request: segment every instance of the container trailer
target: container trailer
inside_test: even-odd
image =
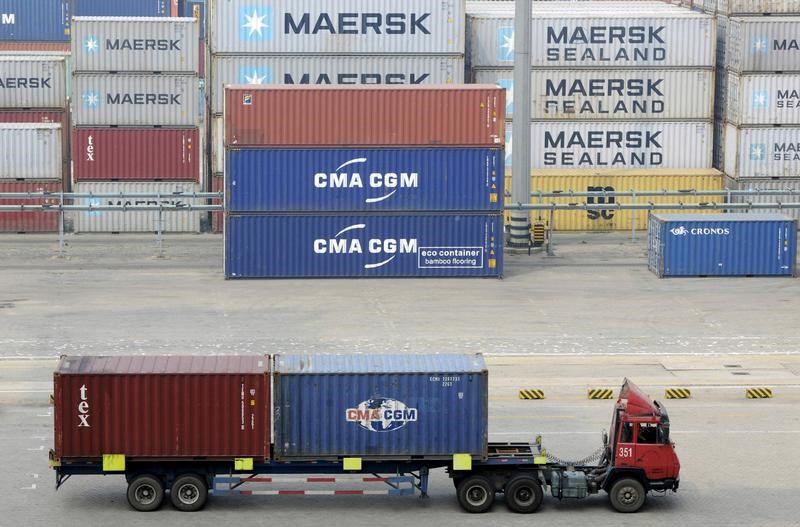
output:
[[[635,513],[644,505],[647,492],[678,491],[680,464],[669,436],[670,422],[665,408],[626,379],[612,413],[611,428],[597,454],[598,462],[563,462],[548,454],[538,436],[533,443],[488,442],[488,372],[481,354],[385,355],[315,355],[291,354],[274,356],[160,357],[62,357],[54,373],[54,449],[49,452],[50,465],[56,472],[56,490],[72,475],[124,475],[128,483],[127,498],[133,509],[153,512],[167,497],[179,511],[201,510],[209,496],[326,494],[333,495],[375,494],[379,491],[327,490],[251,490],[252,486],[278,482],[282,475],[311,484],[334,483],[337,475],[356,474],[362,482],[385,484],[384,494],[427,496],[430,470],[445,469],[454,483],[459,504],[470,514],[490,511],[497,494],[503,494],[511,512],[534,513],[541,505],[546,491],[559,500],[607,492],[615,510]]]

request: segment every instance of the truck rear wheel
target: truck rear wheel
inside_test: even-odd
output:
[[[533,513],[540,507],[543,500],[543,492],[540,482],[535,478],[529,475],[519,475],[512,478],[506,486],[505,492],[507,507],[512,511],[518,513]]]
[[[170,496],[173,506],[180,511],[190,512],[202,509],[207,499],[208,493],[208,489],[204,480],[199,476],[192,474],[186,474],[177,478],[172,486]]]
[[[156,510],[162,505],[164,497],[164,486],[160,479],[154,476],[147,474],[135,476],[129,484],[127,492],[127,498],[129,503],[135,510],[145,512]]]
[[[638,511],[645,504],[646,494],[644,487],[638,480],[631,478],[623,478],[614,483],[610,492],[610,500],[613,507],[619,512],[626,513],[630,513]]]
[[[489,479],[484,476],[476,475],[463,479],[457,489],[458,500],[463,509],[471,513],[480,513],[487,512],[491,507],[494,501],[495,495],[495,489]]]

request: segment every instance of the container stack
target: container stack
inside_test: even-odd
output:
[[[502,275],[502,182],[505,93],[497,86],[473,86],[385,87],[286,87],[230,86],[225,89],[226,214],[225,221],[225,278],[319,277],[494,276]]]
[[[35,51],[58,52],[68,52],[70,37],[70,21],[75,0],[0,0],[0,51],[28,52]]]
[[[723,176],[712,168],[712,144],[715,26],[713,17],[661,2],[554,2],[534,2],[531,53],[532,70],[531,131],[532,191],[626,191],[633,188],[651,190],[722,190]],[[471,79],[478,83],[495,82],[507,89],[507,115],[513,118],[514,2],[471,2],[467,4],[467,60]],[[578,211],[558,214],[558,229],[595,230],[646,228],[646,216],[608,211]],[[681,196],[657,198],[659,202],[682,202],[703,201],[707,198]],[[506,141],[506,162],[509,169],[513,144],[509,122]],[[563,198],[555,202],[573,202],[578,198]],[[510,170],[505,184],[510,192]]]
[[[430,0],[409,0],[402,2],[402,9],[395,0],[341,0],[334,2],[318,0],[217,0],[210,4],[209,42],[211,50],[210,82],[212,123],[211,130],[211,168],[214,175],[221,179],[224,167],[223,124],[223,87],[228,84],[251,85],[267,84],[340,85],[424,85],[464,83],[464,0],[437,2]],[[220,213],[211,220],[218,227],[222,225]],[[210,184],[212,189],[222,185],[218,178]]]
[[[123,202],[119,199],[95,198],[84,200],[86,204],[185,205],[185,200],[168,196],[175,192],[198,192],[202,187],[203,134],[200,125],[203,105],[199,95],[198,68],[199,23],[193,18],[141,17],[74,17],[73,22],[74,97],[72,103],[72,175],[74,191],[80,193],[163,193],[168,197],[133,199]],[[75,232],[200,232],[200,213],[116,212],[94,211],[77,213],[74,220]]]

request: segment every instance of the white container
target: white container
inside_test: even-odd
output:
[[[800,14],[800,5],[797,0],[705,0],[705,8],[709,9],[716,4],[716,13],[727,16],[745,14],[749,15],[772,14]]]
[[[55,179],[60,181],[62,176],[62,124],[46,123],[0,123],[0,152],[2,152],[2,162],[0,162],[0,180],[40,180]]]
[[[339,0],[332,2],[321,0],[217,0],[211,3],[210,40],[212,53],[317,54],[464,54],[464,0],[450,0],[443,2],[432,2],[428,0],[406,0],[400,3],[395,0]]]
[[[224,84],[391,84],[462,84],[464,80],[464,59],[460,56],[389,56],[349,55],[345,56],[249,55],[231,56],[217,55],[212,58],[212,113],[221,114],[223,110]]]
[[[725,104],[725,113],[727,121],[737,126],[786,124],[800,125],[800,74],[746,74],[742,75],[731,73],[728,77]]]
[[[531,111],[533,120],[617,120],[687,120],[692,119],[713,120],[714,71],[709,69],[665,69],[619,70],[551,69],[532,71],[531,89]],[[514,97],[513,84],[513,69],[473,70],[473,82],[483,84],[498,84],[506,89],[506,116],[510,118],[513,114]]]
[[[724,170],[727,175],[736,179],[749,178],[800,177],[800,126],[760,128],[741,128],[729,123],[725,126],[724,141]]]
[[[164,126],[196,126],[198,122],[199,95],[198,78],[192,75],[76,74],[73,78],[74,97],[72,103],[73,124],[78,126],[87,125]]]
[[[212,126],[211,131],[211,163],[212,175],[216,176],[220,176],[224,174],[225,155],[224,154],[224,121],[223,116],[213,116],[211,119]]]
[[[738,180],[727,177],[726,182],[726,188],[733,190],[744,190],[753,192],[762,191],[789,191],[800,192],[800,178],[790,179],[748,179]],[[772,195],[765,195],[756,194],[743,196],[732,196],[730,202],[735,203],[800,203],[800,194]],[[781,213],[800,220],[800,208],[776,208],[774,209],[762,209],[754,210],[755,213]]]
[[[168,195],[175,192],[200,192],[200,185],[191,183],[163,182],[87,182],[73,184],[73,193],[163,193],[165,197],[155,198],[94,198],[76,199],[75,203],[81,205],[110,205],[114,206],[125,205],[131,208],[126,212],[109,211],[78,211],[73,214],[75,232],[158,232],[159,211],[134,211],[136,206],[156,206],[160,204],[173,206],[190,204],[199,205],[207,200],[173,197]],[[183,211],[177,212],[165,211],[161,213],[162,219],[162,232],[200,232],[200,211]]]
[[[733,17],[729,22],[725,48],[725,65],[730,72],[800,72],[800,17]]]
[[[66,56],[26,55],[18,56],[0,55],[0,108],[65,108],[67,100],[66,83]]]
[[[71,29],[72,54],[75,72],[101,71],[150,72],[178,72],[197,73],[199,65],[199,22],[193,18],[141,17],[73,17]]]

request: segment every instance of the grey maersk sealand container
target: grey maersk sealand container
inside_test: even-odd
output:
[[[725,67],[732,72],[800,72],[800,16],[787,17],[779,16],[759,17],[734,17],[729,19],[727,36],[725,43]],[[799,6],[800,2],[790,0]]]
[[[16,56],[0,54],[0,108],[64,108],[67,102],[66,77],[66,64],[67,60],[65,56],[31,55],[22,55]]]

